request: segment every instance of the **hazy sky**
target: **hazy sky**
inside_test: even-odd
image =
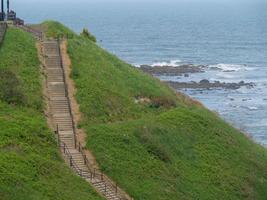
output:
[[[36,3],[43,2],[55,2],[59,3],[60,2],[65,3],[70,2],[74,3],[91,2],[131,2],[135,3],[148,2],[152,3],[163,2],[161,3],[168,2],[207,2],[211,2],[228,3],[241,2],[239,3],[248,2],[266,2],[266,0],[10,0],[11,4],[13,2],[32,2]]]
[[[160,4],[164,6],[164,4],[182,3],[187,4],[196,4],[202,3],[224,5],[222,4],[231,5],[235,5],[242,6],[242,4],[254,4],[258,2],[262,3],[267,4],[267,0],[10,0],[11,6],[13,5],[16,8],[20,7],[21,10],[24,3],[24,5],[28,6],[31,2],[33,7],[36,5],[36,7],[37,7],[44,4],[45,3],[58,5],[62,3],[67,4],[74,5],[78,7],[83,5],[84,4],[90,5],[91,4],[95,4],[99,5],[103,4],[103,6],[110,4],[111,5],[118,5],[133,4],[142,6],[143,5],[149,6],[150,4],[157,5],[155,4]]]

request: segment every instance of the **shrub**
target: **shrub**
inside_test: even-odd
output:
[[[176,96],[179,101],[180,102],[187,106],[195,106],[200,108],[204,108],[204,105],[198,101],[194,99],[191,98],[185,94],[181,93],[182,92],[178,92],[177,91]]]
[[[10,104],[24,104],[26,103],[26,99],[23,93],[19,80],[14,73],[8,70],[2,69],[0,69],[0,99]]]
[[[152,97],[151,100],[151,107],[159,108],[160,107],[168,108],[175,107],[176,105],[176,104],[175,100],[168,97],[163,96],[161,97]]]
[[[84,28],[81,34],[80,33],[81,36],[90,40],[94,42],[96,42],[97,41],[95,36],[91,34],[88,30],[89,29]]]

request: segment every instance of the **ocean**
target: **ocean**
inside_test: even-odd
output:
[[[207,79],[211,81],[234,82],[244,81],[256,83],[255,88],[248,88],[244,87],[237,90],[216,89],[202,90],[182,90],[187,94],[203,103],[206,107],[217,112],[226,120],[249,135],[258,143],[267,146],[267,2],[261,1],[228,1],[218,0],[208,2],[199,0],[185,1],[142,1],[134,2],[124,1],[118,2],[114,1],[90,1],[78,0],[71,2],[66,1],[48,2],[26,0],[22,2],[18,0],[10,4],[17,12],[18,16],[24,19],[28,23],[38,23],[47,19],[57,20],[67,25],[79,33],[85,26],[97,37],[99,45],[115,54],[124,60],[136,66],[144,64],[155,65],[168,65],[177,66],[190,63],[196,65],[201,64],[207,66],[206,73],[193,74],[188,77],[158,77],[164,80],[181,81],[198,81],[202,79]],[[211,70],[213,66],[222,69],[218,71]]]

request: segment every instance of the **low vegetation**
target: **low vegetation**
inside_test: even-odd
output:
[[[19,98],[18,96],[24,94],[25,100],[23,100],[24,103],[37,109],[40,110],[42,109],[42,93],[40,77],[39,64],[40,66],[39,60],[37,56],[37,49],[35,48],[34,39],[30,37],[27,33],[22,32],[15,29],[9,29],[5,37],[5,41],[0,49],[0,58],[1,80],[1,92],[3,96],[3,89],[10,92],[16,92],[8,98]],[[24,44],[26,44],[32,45],[30,46]]]
[[[175,95],[171,89],[164,85],[161,85],[158,80],[154,79],[147,75],[142,73],[134,68],[101,49],[92,42],[87,40],[82,37],[77,37],[69,41],[69,51],[73,64],[72,78],[75,80],[78,88],[77,99],[81,105],[81,109],[84,113],[87,119],[84,122],[93,124],[98,123],[107,123],[137,119],[145,115],[154,115],[166,110],[179,104],[176,100]],[[149,101],[142,103],[137,101],[140,99],[148,99]],[[76,48],[79,52],[74,52]]]
[[[32,25],[30,26],[34,29],[38,29],[37,30],[45,32],[45,36],[48,38],[57,38],[55,39],[62,38],[71,38],[75,37],[75,33],[73,31],[66,27],[61,25],[59,22],[52,21],[50,20],[46,20],[48,21],[44,21],[42,24]]]
[[[43,106],[40,64],[38,58],[34,40],[29,34],[14,28],[10,28],[0,49],[0,200],[22,200],[51,199],[55,200],[70,199],[96,200],[101,199],[91,187],[83,180],[77,176],[66,166],[59,153],[54,135],[47,126],[43,111]]]
[[[84,28],[81,34],[80,33],[81,36],[90,40],[93,42],[97,42],[96,37],[91,34],[88,30],[89,29]]]
[[[77,89],[76,97],[80,105],[80,109],[84,115],[80,126],[85,129],[88,135],[87,146],[94,154],[102,170],[106,173],[132,196],[136,199],[149,200],[206,199],[267,199],[267,150],[246,138],[243,134],[226,123],[215,114],[207,110],[199,103],[181,94],[177,94],[171,89],[150,76],[143,73],[104,50],[91,41],[81,36],[75,35],[72,39],[68,39],[68,50],[72,63],[72,77],[75,82]],[[70,34],[66,32],[62,34]]]
[[[26,103],[26,100],[24,95],[22,91],[21,85],[19,80],[13,72],[6,69],[0,69],[0,99],[10,104],[15,104],[17,105]]]

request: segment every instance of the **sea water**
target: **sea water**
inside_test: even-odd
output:
[[[253,88],[244,87],[237,90],[216,89],[204,90],[182,90],[189,95],[199,100],[210,109],[218,112],[227,121],[248,134],[259,143],[267,146],[267,2],[254,0],[235,1],[219,0],[209,1],[201,0],[179,1],[170,0],[118,1],[114,0],[88,1],[81,0],[71,1],[33,1],[29,0],[21,1],[17,0],[11,5],[16,10],[18,15],[28,23],[38,23],[46,19],[54,19],[62,22],[78,32],[84,27],[88,28],[97,38],[100,45],[130,63],[137,66],[142,64],[178,66],[183,63],[201,64],[207,66],[205,73],[193,74],[188,77],[159,77],[164,80],[181,81],[199,81],[204,78],[211,81],[234,82],[244,81],[253,82],[257,85]],[[211,70],[215,67],[221,70]]]

